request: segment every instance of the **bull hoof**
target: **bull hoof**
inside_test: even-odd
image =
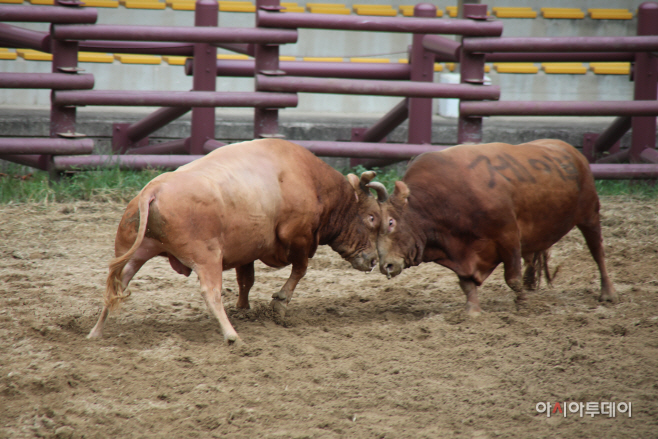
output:
[[[286,293],[282,290],[278,292],[273,294],[271,297],[276,300],[285,301],[287,300],[287,296]]]
[[[234,339],[226,339],[226,342],[228,346],[233,347],[237,347],[235,348],[241,347],[246,345],[245,342],[243,342],[241,338],[237,337]]]
[[[609,302],[613,303],[613,304],[618,302],[618,297],[615,292],[603,291],[602,291],[600,296],[598,300],[601,302]]]
[[[522,293],[524,290],[524,286],[523,282],[519,279],[515,279],[511,280],[508,280],[507,283],[510,288],[518,295]]]
[[[102,333],[93,331],[89,333],[86,338],[89,339],[95,339],[102,338]]]
[[[465,311],[468,317],[473,318],[475,318],[481,316],[482,312],[483,312],[480,306],[469,302],[467,302],[466,306]]]
[[[282,319],[285,318],[287,310],[287,305],[285,300],[276,299],[272,300],[271,305],[275,315]]]
[[[242,309],[246,310],[250,309],[250,305],[248,301],[245,303],[243,303],[238,300],[237,304],[236,302],[236,306],[238,309]]]
[[[224,337],[225,342],[230,346],[239,346],[245,343],[240,339],[240,338],[237,333],[233,333],[231,334],[226,334]]]

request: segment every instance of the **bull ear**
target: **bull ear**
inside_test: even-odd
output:
[[[359,188],[360,183],[359,176],[358,178],[355,174],[351,174],[351,173],[347,175],[347,178],[351,186],[356,190],[360,189]]]
[[[397,198],[401,201],[406,204],[408,200],[410,194],[410,190],[406,184],[402,181],[396,181],[395,183],[395,187],[393,195],[393,197]]]
[[[349,174],[348,173],[347,178],[351,186],[354,188],[355,192],[355,196],[357,201],[359,200],[358,195],[358,193],[360,189],[360,179],[354,174]]]

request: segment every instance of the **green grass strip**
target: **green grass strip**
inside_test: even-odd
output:
[[[33,170],[27,171],[24,166],[9,164],[0,176],[0,204],[27,203],[70,202],[80,200],[102,202],[110,201],[126,202],[133,198],[148,182],[165,171],[159,170],[148,170],[138,171],[122,170],[116,167],[70,173],[64,176],[58,181],[51,181],[46,172]],[[652,181],[600,180],[595,183],[600,196],[623,196],[644,199],[658,199],[658,184]],[[373,168],[377,173],[376,181],[382,182],[391,194],[394,189],[394,183],[402,178],[395,168],[383,169]],[[356,167],[343,170],[344,175],[350,172],[359,175],[368,169],[360,165]]]
[[[18,165],[9,165],[0,179],[0,204],[20,203],[67,202],[81,200],[102,202],[107,201],[129,201],[152,179],[163,172],[159,170],[130,171],[122,170],[117,167],[77,172],[66,174],[58,181],[51,181],[47,173],[42,171],[33,171],[29,174],[25,174],[25,168]]]

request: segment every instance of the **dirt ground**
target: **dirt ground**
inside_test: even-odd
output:
[[[517,312],[512,291],[503,283],[500,266],[479,292],[485,314],[472,320],[462,313],[465,300],[453,272],[431,263],[416,267],[389,281],[382,275],[358,273],[327,247],[321,248],[299,286],[285,321],[275,321],[269,308],[270,297],[284,282],[291,269],[274,270],[257,263],[251,311],[236,310],[237,289],[234,272],[226,272],[224,285],[229,317],[247,345],[233,348],[223,344],[218,325],[205,308],[194,273],[188,279],[175,273],[164,258],[148,262],[131,284],[132,296],[108,321],[103,340],[85,339],[99,314],[108,262],[112,255],[114,234],[125,205],[105,203],[0,206],[0,437],[115,438],[186,437],[303,438],[491,438],[495,437],[658,438],[658,201],[603,198],[603,220],[608,266],[621,300],[615,305],[597,303],[599,275],[579,233],[575,230],[554,247],[551,264],[561,267],[554,284],[530,295],[528,307]],[[539,415],[537,402],[631,402],[632,415]]]

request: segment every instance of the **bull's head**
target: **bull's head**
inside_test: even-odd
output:
[[[381,205],[382,219],[377,245],[379,256],[380,271],[390,279],[400,274],[403,269],[411,265],[417,256],[416,239],[411,235],[409,225],[406,217],[409,210],[409,201],[410,191],[407,185],[402,181],[397,181],[393,193],[389,199]]]
[[[349,252],[345,252],[345,256],[355,269],[363,271],[372,271],[377,263],[377,238],[381,225],[381,212],[378,200],[371,195],[370,188],[377,192],[379,201],[384,200],[388,197],[385,187],[380,183],[371,181],[377,174],[373,171],[367,171],[362,173],[360,178],[353,174],[349,174],[347,178],[355,192],[357,215],[352,225],[350,243],[353,248]]]

